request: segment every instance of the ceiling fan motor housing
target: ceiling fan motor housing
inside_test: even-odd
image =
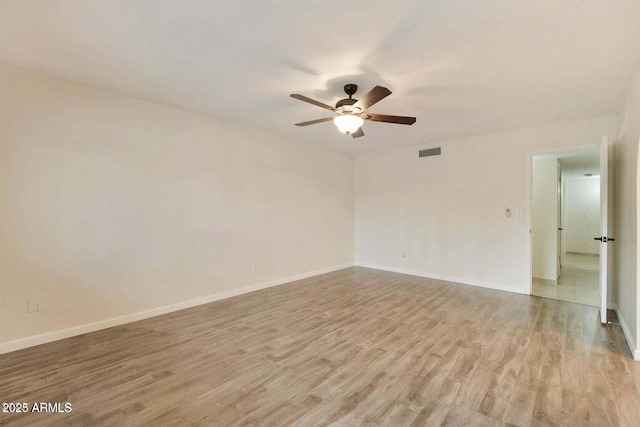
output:
[[[335,107],[336,109],[340,109],[340,107],[349,106],[350,106],[356,103],[359,100],[348,98],[344,99],[342,99],[337,102]]]

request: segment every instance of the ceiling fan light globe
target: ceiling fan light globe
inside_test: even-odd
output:
[[[363,125],[364,121],[363,119],[357,116],[348,114],[337,116],[333,121],[339,131],[348,135],[355,132]]]

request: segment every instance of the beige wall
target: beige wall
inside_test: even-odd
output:
[[[353,157],[185,112],[0,66],[0,247],[0,343],[99,321],[282,278],[353,262]],[[26,308],[28,298],[40,299],[40,313],[26,314]]]
[[[558,247],[557,241],[558,230],[558,162],[557,158],[546,158],[542,159],[534,159],[532,163],[532,193],[531,226],[532,272],[532,277],[556,282],[559,275],[557,267]]]
[[[636,72],[633,80],[630,85],[626,103],[619,116],[618,133],[615,143],[617,179],[617,227],[615,247],[616,253],[616,271],[617,275],[616,300],[620,319],[627,333],[627,337],[634,340],[634,347],[639,343],[640,317],[638,312],[640,308],[640,295],[638,291],[638,272],[637,268],[638,246],[637,233],[639,220],[637,207],[638,199],[638,144],[640,136],[640,67]],[[636,358],[640,358],[640,352],[636,349]]]
[[[527,153],[550,148],[600,143],[603,135],[614,135],[616,118],[612,115],[542,127],[356,155],[356,263],[392,270],[524,293],[529,293],[527,237],[528,231],[526,218],[518,219],[517,212],[525,212],[527,187]],[[418,149],[442,146],[442,156],[418,158]],[[512,218],[506,217],[505,208],[512,208]]]

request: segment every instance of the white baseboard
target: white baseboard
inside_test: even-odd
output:
[[[619,320],[624,334],[630,349],[631,353],[635,361],[640,361],[640,350],[636,346],[636,342],[629,329],[627,321],[626,320],[616,305],[615,311]]]
[[[0,354],[7,353],[55,341],[104,329],[180,310],[252,292],[335,271],[353,266],[353,263],[346,263],[296,275],[290,276],[211,295],[134,313],[59,330],[0,343]]]
[[[528,292],[519,288],[501,285],[493,283],[485,282],[458,277],[435,274],[417,270],[408,269],[386,266],[364,262],[356,261],[355,264],[357,266],[392,272],[433,279],[480,287],[528,295]]]

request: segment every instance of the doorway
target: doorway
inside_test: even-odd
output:
[[[600,154],[598,150],[589,149],[577,152],[537,155],[532,157],[531,240],[532,268],[532,295],[575,303],[599,307],[601,302],[600,285],[600,244],[593,238],[600,235],[601,222],[600,177]]]

